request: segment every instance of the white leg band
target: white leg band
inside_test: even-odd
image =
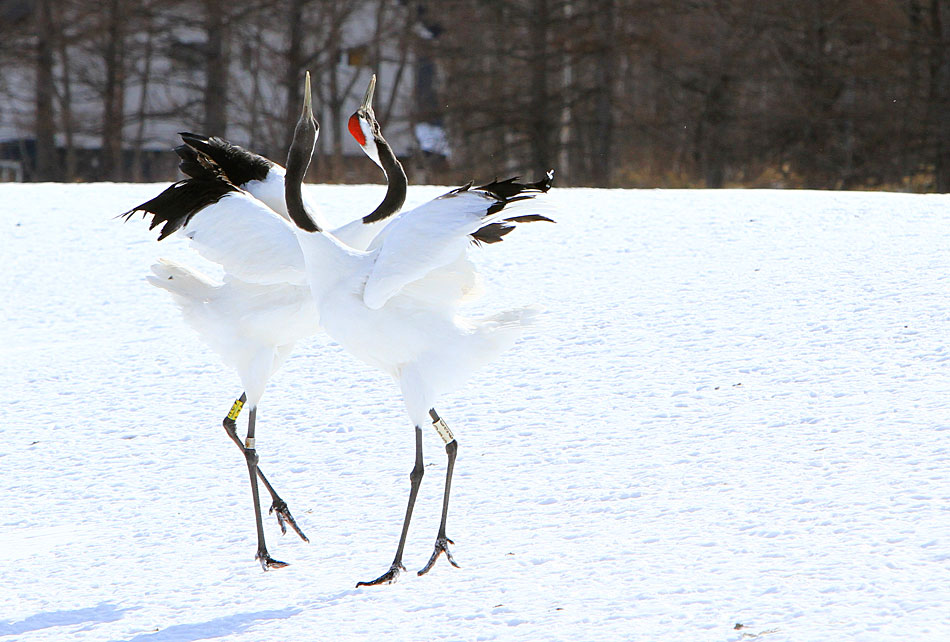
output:
[[[433,426],[445,443],[447,444],[455,439],[451,431],[445,422],[441,418],[434,422],[433,421]]]
[[[255,438],[247,438],[245,441],[245,448],[250,450],[255,448]]]

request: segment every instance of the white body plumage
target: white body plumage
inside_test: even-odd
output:
[[[513,310],[485,319],[468,319],[457,314],[458,304],[475,292],[477,279],[466,253],[473,233],[493,220],[484,213],[492,202],[492,196],[474,189],[450,193],[397,217],[370,251],[360,252],[347,247],[331,235],[295,230],[302,249],[309,281],[323,330],[355,357],[391,375],[400,386],[411,422],[416,426],[426,426],[429,409],[434,407],[438,396],[461,386],[473,371],[512,345],[535,314],[533,307]],[[512,214],[508,209],[498,218]]]
[[[319,332],[319,316],[308,285],[303,257],[286,214],[286,205],[280,213],[246,192],[231,192],[193,217],[179,232],[189,238],[200,255],[224,268],[225,277],[220,283],[196,270],[164,259],[152,266],[153,275],[147,277],[149,282],[171,293],[185,320],[226,364],[237,371],[247,396],[247,406],[255,407],[264,393],[267,382],[291,354],[296,342]],[[357,220],[338,231],[353,242],[367,242]],[[283,204],[283,174],[276,180],[266,182],[279,185]],[[384,227],[386,220],[375,226],[364,227]]]
[[[154,266],[150,282],[171,292],[188,322],[222,358],[239,372],[250,406],[258,401],[270,376],[283,364],[297,340],[316,332],[320,324],[329,336],[362,361],[388,373],[400,384],[412,422],[420,426],[439,395],[460,386],[474,370],[514,343],[522,327],[533,315],[533,309],[515,310],[479,321],[457,315],[458,304],[479,292],[477,275],[466,254],[474,232],[494,220],[484,214],[493,201],[491,195],[475,190],[450,193],[394,218],[367,252],[352,248],[330,233],[309,233],[299,230],[249,194],[233,191],[203,210],[181,229],[202,256],[222,265],[228,275],[221,285],[194,271],[165,260]],[[512,208],[528,208],[531,200],[511,205],[496,217],[510,216]]]

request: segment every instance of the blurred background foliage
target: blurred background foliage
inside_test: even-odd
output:
[[[950,0],[484,0],[467,2],[395,0],[191,0],[0,0],[0,168],[8,180],[166,180],[176,177],[175,132],[189,130],[223,136],[281,161],[298,111],[303,70],[311,71],[322,130],[312,180],[323,182],[379,181],[378,171],[347,139],[344,128],[372,73],[379,73],[376,113],[414,182],[450,183],[511,173],[534,174],[555,166],[560,185],[615,187],[787,187],[948,191],[950,183]]]

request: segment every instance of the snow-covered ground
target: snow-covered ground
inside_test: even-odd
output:
[[[461,442],[448,528],[460,570],[440,560],[428,576],[415,577],[431,552],[439,517],[445,456],[434,430],[425,436],[427,470],[406,549],[407,573],[393,586],[353,588],[387,570],[395,549],[409,485],[414,440],[394,384],[321,337],[308,342],[273,380],[260,409],[258,440],[262,466],[312,540],[308,545],[266,519],[270,552],[291,566],[265,573],[254,560],[255,541],[245,462],[219,425],[241,384],[189,330],[166,294],[144,282],[150,264],[160,255],[200,265],[184,241],[157,242],[141,218],[125,224],[111,217],[156,194],[164,185],[6,185],[0,185],[0,418],[5,446],[0,450],[0,640],[190,641],[197,640],[747,640],[948,640],[950,628],[950,196],[769,191],[614,191],[554,189],[558,224],[526,224],[500,245],[472,250],[489,288],[476,312],[538,302],[546,309],[539,326],[438,408]],[[313,194],[337,212],[361,213],[381,198],[382,187],[314,187]],[[410,202],[422,202],[442,188],[410,188]]]

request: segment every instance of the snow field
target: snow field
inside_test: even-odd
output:
[[[425,434],[427,467],[406,549],[407,573],[392,587],[352,588],[387,569],[397,544],[412,468],[413,436],[394,385],[320,336],[305,344],[273,379],[259,411],[258,438],[261,465],[312,541],[308,545],[266,520],[269,551],[292,566],[265,574],[253,560],[255,541],[246,467],[219,424],[241,386],[184,324],[168,296],[143,280],[158,256],[206,266],[177,238],[158,243],[140,218],[126,224],[112,217],[161,191],[164,185],[0,185],[0,378],[5,509],[0,527],[0,640],[418,640],[908,640],[950,638],[950,482],[950,355],[946,349],[950,286],[950,197],[871,193],[553,189],[556,224],[525,224],[496,246],[472,249],[488,291],[471,309],[473,315],[538,302],[546,312],[522,341],[438,407],[460,441],[448,526],[460,570],[441,560],[427,577],[414,576],[430,555],[439,520],[445,456],[435,431]],[[311,191],[340,221],[373,207],[383,195],[381,186],[317,186]],[[410,187],[408,207],[440,194],[445,187]]]

